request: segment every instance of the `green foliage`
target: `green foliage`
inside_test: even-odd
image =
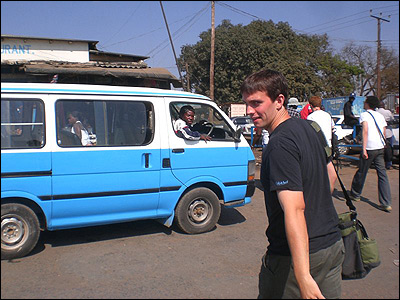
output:
[[[241,102],[240,87],[245,77],[256,71],[265,68],[274,69],[281,72],[288,80],[290,97],[297,97],[301,101],[307,101],[312,94],[319,94],[323,96],[340,96],[348,94],[352,89],[350,75],[361,71],[347,64],[338,57],[333,55],[326,35],[321,36],[317,35],[310,36],[295,33],[288,23],[280,22],[275,24],[271,21],[253,21],[248,26],[239,25],[232,25],[229,20],[225,20],[215,29],[215,62],[214,95],[217,103]],[[186,82],[189,73],[189,81],[193,91],[202,94],[209,95],[209,85],[211,30],[200,33],[200,41],[194,45],[186,45],[182,47],[179,61],[181,66],[189,65],[184,78]]]

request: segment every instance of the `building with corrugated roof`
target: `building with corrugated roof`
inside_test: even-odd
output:
[[[143,61],[150,57],[100,51],[95,47],[99,41],[18,36],[12,35],[1,35],[1,82],[49,82],[68,83],[114,85],[129,86],[154,87],[166,89],[171,89],[171,85],[176,88],[181,87],[181,82],[165,68],[151,68]]]

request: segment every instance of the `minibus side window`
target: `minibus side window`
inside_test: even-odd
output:
[[[213,141],[234,141],[233,136],[235,131],[229,125],[220,113],[220,112],[213,107],[212,106],[200,103],[176,102],[172,102],[170,105],[170,110],[172,126],[174,129],[174,122],[179,118],[179,114],[181,107],[185,105],[189,105],[193,107],[195,111],[195,114],[193,126],[193,130],[197,131],[203,134],[209,134],[209,135]]]
[[[18,149],[41,148],[45,145],[45,136],[44,107],[42,100],[36,99],[20,99],[1,99],[1,149]]]
[[[154,115],[152,103],[140,101],[111,101],[89,100],[58,100],[56,105],[58,144],[62,147],[105,146],[140,146],[148,144],[153,140],[154,132]],[[75,132],[73,124],[77,118],[81,122],[84,132],[80,139]]]

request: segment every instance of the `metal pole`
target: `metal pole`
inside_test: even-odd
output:
[[[215,41],[215,1],[211,1],[212,7],[211,27],[211,48],[210,67],[210,97],[213,101],[214,99],[214,61]]]
[[[377,97],[380,101],[381,99],[381,77],[380,66],[381,46],[380,32],[381,30],[381,20],[388,22],[390,22],[391,21],[376,16],[370,15],[371,17],[376,18],[378,23],[378,27],[377,54],[377,63],[376,67],[377,79]],[[372,12],[372,10],[369,11]]]
[[[186,72],[187,84],[187,91],[189,92],[191,91],[190,86],[190,80],[189,67],[187,61],[185,64],[186,68]]]
[[[167,21],[164,11],[162,3],[162,1],[160,1],[159,0],[162,11],[165,22],[169,37],[173,52],[176,63],[176,64],[180,78],[182,86],[182,87],[185,91],[185,87],[183,83],[183,79],[181,73],[181,72],[176,55],[173,43],[170,32]]]

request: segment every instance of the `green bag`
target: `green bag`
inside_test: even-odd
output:
[[[357,218],[357,213],[354,211],[349,211],[338,215],[339,219],[339,227],[341,231],[345,249],[345,258],[342,267],[342,279],[360,279],[365,277],[369,273],[371,269],[380,265],[380,258],[376,241],[369,238],[364,226],[362,224]]]
[[[338,214],[339,220],[339,224],[345,249],[345,257],[342,266],[342,279],[360,279],[365,277],[369,273],[371,269],[380,265],[380,258],[377,243],[374,239],[369,238],[364,226],[362,224],[357,218],[356,208],[353,204],[343,183],[339,175],[337,168],[335,168],[336,174],[346,200],[346,204],[349,208],[350,211],[344,213]],[[332,155],[331,149],[327,145],[326,140],[319,126],[315,121],[310,122],[310,124],[317,133],[321,144],[324,148],[327,159]]]

